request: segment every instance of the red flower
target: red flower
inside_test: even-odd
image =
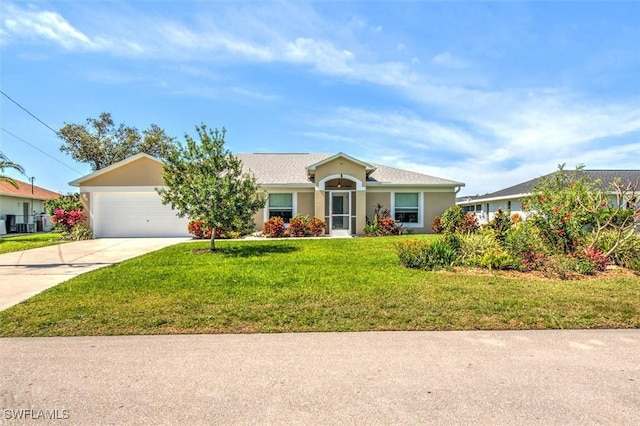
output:
[[[554,214],[558,214],[558,209],[556,208],[554,208],[553,212],[554,210]]]
[[[603,208],[607,207],[607,203],[606,202],[602,202],[600,206]]]
[[[546,202],[547,198],[546,196],[540,196],[539,198],[540,202],[544,202],[542,203]]]
[[[572,217],[571,213],[568,213],[564,216],[568,219],[570,219]]]
[[[563,230],[559,230],[557,231],[558,235],[562,236],[564,234]]]

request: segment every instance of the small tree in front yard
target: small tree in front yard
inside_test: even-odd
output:
[[[157,189],[164,204],[169,204],[178,211],[180,217],[187,216],[195,220],[202,220],[204,228],[212,228],[210,250],[215,251],[215,232],[217,228],[225,228],[229,229],[250,223],[254,214],[264,206],[264,199],[258,193],[259,188],[254,176],[242,172],[242,162],[224,147],[226,130],[210,130],[203,124],[195,127],[200,141],[197,141],[185,134],[186,146],[171,148],[166,154],[163,178],[166,188]]]

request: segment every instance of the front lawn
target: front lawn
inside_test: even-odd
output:
[[[16,236],[8,236],[0,237],[0,254],[8,253],[59,244],[64,241],[60,241],[61,233],[42,233],[40,234],[32,234]]]
[[[0,336],[104,335],[127,334],[294,332],[313,331],[516,329],[577,328],[640,328],[640,278],[626,277],[565,281],[491,275],[478,276],[447,272],[435,273],[400,267],[393,243],[408,238],[430,238],[430,236],[406,237],[265,241],[222,241],[217,243],[225,252],[194,254],[194,250],[208,248],[208,242],[185,243],[80,276],[0,313]]]

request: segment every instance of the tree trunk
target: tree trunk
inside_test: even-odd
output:
[[[212,252],[214,252],[216,250],[215,245],[215,237],[216,229],[214,226],[211,231],[210,250]]]

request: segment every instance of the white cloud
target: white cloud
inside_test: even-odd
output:
[[[432,62],[437,65],[447,68],[454,69],[460,69],[468,67],[467,63],[459,58],[455,57],[454,55],[449,52],[443,52],[433,57]]]
[[[44,39],[57,44],[68,50],[80,48],[81,49],[95,50],[100,48],[101,44],[100,40],[91,40],[88,36],[74,28],[70,23],[59,14],[54,12],[36,10],[32,8],[22,9],[10,4],[3,8],[3,38],[11,37],[21,37],[29,39]]]
[[[286,61],[313,64],[317,70],[331,74],[352,74],[352,69],[350,64],[354,58],[353,53],[347,50],[338,50],[331,42],[319,41],[309,38],[298,38],[293,42],[288,44],[281,59]]]

